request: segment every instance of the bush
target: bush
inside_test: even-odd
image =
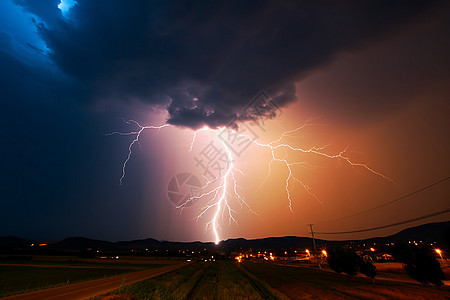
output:
[[[404,264],[403,267],[410,277],[422,283],[432,283],[441,286],[445,277],[439,263],[435,257],[432,249],[424,245],[418,246],[412,245],[403,241],[397,242],[393,250],[393,254],[396,260]]]

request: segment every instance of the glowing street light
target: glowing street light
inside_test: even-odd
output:
[[[440,249],[435,249],[436,253],[438,253],[440,255],[441,259],[443,259],[442,252]]]

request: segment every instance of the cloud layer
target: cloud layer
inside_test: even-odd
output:
[[[199,128],[206,125],[212,128],[229,124],[254,97],[261,90],[267,91],[278,105],[283,106],[295,100],[295,81],[305,77],[309,72],[330,62],[336,54],[362,46],[366,43],[383,37],[414,21],[434,6],[433,1],[367,1],[323,2],[291,1],[226,1],[135,1],[104,0],[94,1],[80,0],[64,17],[58,8],[59,1],[48,0],[44,1],[16,0],[18,4],[43,21],[36,25],[51,54],[51,60],[67,75],[73,79],[73,95],[88,102],[97,101],[138,101],[166,109],[169,115],[167,123],[192,128]]]

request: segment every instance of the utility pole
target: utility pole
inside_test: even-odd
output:
[[[307,224],[309,225],[312,237],[313,244],[315,256],[316,261],[317,259],[318,267],[321,268],[320,262],[318,256],[316,244],[314,234],[313,228],[312,225],[314,224]]]

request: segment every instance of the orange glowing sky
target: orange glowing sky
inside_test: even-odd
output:
[[[393,180],[395,184],[360,168],[353,168],[342,161],[325,159],[310,155],[287,154],[290,159],[307,162],[318,167],[313,168],[299,167],[295,169],[296,176],[309,186],[322,203],[313,198],[298,183],[292,183],[293,211],[290,211],[284,187],[287,170],[282,164],[274,163],[272,174],[262,188],[258,188],[268,172],[269,152],[252,144],[236,161],[236,166],[246,173],[239,180],[244,195],[257,215],[243,207],[234,214],[239,224],[229,224],[226,216],[222,222],[221,235],[223,239],[238,237],[253,238],[290,235],[307,236],[309,231],[306,224],[313,223],[317,231],[348,231],[380,226],[414,218],[447,208],[450,189],[448,182],[384,208],[337,222],[322,223],[366,210],[414,191],[449,176],[449,98],[448,72],[432,57],[422,53],[446,52],[450,47],[436,49],[434,44],[421,44],[420,39],[425,39],[434,26],[440,26],[443,20],[439,19],[421,25],[404,34],[398,34],[382,42],[371,44],[362,49],[339,54],[332,63],[297,82],[298,102],[282,108],[281,117],[265,122],[266,132],[260,132],[260,142],[270,142],[284,131],[297,128],[312,116],[321,116],[313,122],[321,125],[306,128],[285,140],[294,146],[305,147],[329,145],[324,152],[335,154],[348,147],[348,155],[353,161],[364,163]],[[163,146],[165,155],[163,176],[167,182],[177,172],[188,171],[201,177],[201,168],[196,168],[193,158],[217,133],[213,131],[200,132],[193,151],[187,154],[193,131],[173,128],[168,135],[159,134],[156,143]],[[180,212],[168,203],[160,207],[158,227],[173,240],[212,240],[212,232],[203,230],[209,215],[196,222],[195,217],[200,211],[201,202]],[[422,223],[448,220],[448,214],[400,226],[365,233],[317,237],[335,239],[363,238],[393,234],[404,228]],[[404,48],[411,45],[420,45],[405,54]],[[375,104],[364,105],[371,102],[383,101],[385,107]],[[145,209],[154,209],[153,202],[148,202]],[[147,222],[143,221],[142,226],[152,226]],[[356,103],[360,107],[351,107]]]

